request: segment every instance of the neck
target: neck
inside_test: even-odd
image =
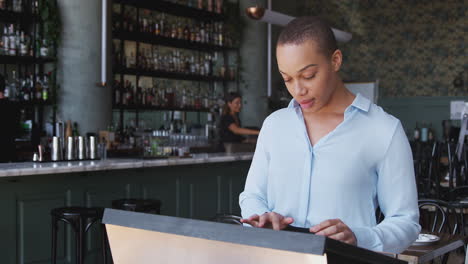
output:
[[[337,86],[332,95],[328,103],[323,107],[316,113],[330,113],[343,114],[346,109],[349,105],[351,105],[355,98],[355,95],[348,90],[344,85],[344,83],[340,80],[337,85]]]

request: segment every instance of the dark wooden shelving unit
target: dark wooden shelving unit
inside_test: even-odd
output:
[[[56,57],[40,57],[37,53],[37,41],[40,36],[38,35],[43,22],[40,16],[32,11],[32,1],[23,0],[24,8],[22,12],[18,12],[7,10],[0,10],[0,24],[14,24],[15,28],[19,27],[29,35],[31,36],[31,43],[33,52],[32,56],[10,55],[0,55],[0,65],[4,67],[0,74],[8,75],[7,69],[16,68],[17,78],[23,73],[29,73],[33,76],[32,81],[32,87],[36,87],[36,77],[45,73],[45,65],[51,63],[57,63]],[[56,95],[55,86],[52,82],[52,79],[49,79],[49,98],[47,101],[34,99],[30,101],[12,101],[14,105],[25,111],[27,116],[31,118],[39,127],[44,128],[44,108],[47,106],[53,106],[56,101]],[[53,121],[55,124],[56,114],[56,109],[52,108]]]
[[[0,21],[7,23],[31,23],[38,20],[38,16],[37,15],[26,12],[21,13],[7,10],[0,10]]]
[[[176,16],[186,17],[191,18],[198,20],[205,21],[223,21],[227,18],[222,14],[217,13],[199,9],[197,8],[161,0],[144,1],[138,0],[114,0],[114,3],[132,6],[137,8],[146,9],[162,12]]]
[[[116,109],[130,110],[137,111],[175,111],[196,112],[210,112],[210,109],[206,109],[202,108],[200,109],[192,108],[188,108],[168,107],[161,107],[151,106],[131,105],[114,105],[113,108]]]
[[[33,56],[16,56],[4,55],[0,55],[0,63],[3,64],[37,64],[52,63],[56,61],[56,59],[55,58],[45,57],[41,57],[37,58]]]
[[[44,106],[49,106],[53,104],[54,103],[50,100],[45,101],[41,100],[34,100],[30,101],[13,101],[15,104],[21,107],[27,107]]]
[[[163,78],[167,79],[184,80],[192,81],[207,82],[223,82],[234,81],[228,79],[216,76],[210,76],[198,75],[183,73],[174,72],[160,71],[161,70],[155,71],[140,69],[122,68],[118,68],[113,72],[116,74],[131,75],[148,77]]]
[[[122,31],[113,31],[113,39],[132,41],[149,44],[165,46],[177,48],[188,49],[197,51],[201,51],[210,52],[217,51],[236,50],[236,47],[228,47],[210,44],[206,43],[194,42],[181,39],[175,39],[153,34],[147,33],[132,32]]]
[[[214,54],[217,52],[223,53],[224,63],[224,67],[228,70],[228,51],[238,51],[238,47],[231,47],[215,45],[210,43],[193,42],[185,39],[179,39],[171,38],[166,36],[153,34],[140,31],[138,24],[134,26],[135,31],[130,32],[117,28],[112,31],[112,40],[120,40],[120,52],[125,55],[125,41],[129,41],[136,42],[136,65],[139,65],[139,50],[140,44],[145,44],[163,46],[179,49],[183,49]],[[123,15],[126,8],[136,8],[136,14],[133,20],[138,22],[143,9],[160,12],[174,16],[188,18],[202,22],[226,22],[228,18],[224,14],[220,14],[163,0],[142,1],[138,0],[114,0],[114,4],[120,5],[120,13],[113,13],[112,18],[120,20],[119,25],[123,25]],[[124,67],[122,56],[119,62],[113,64],[113,74],[120,75],[120,83],[124,84],[124,75],[128,75],[135,76],[137,84],[140,77],[148,77],[178,80],[184,80],[197,82],[199,86],[202,82],[208,83],[213,90],[216,83],[221,83],[225,92],[229,82],[236,81],[223,77],[215,76],[211,73],[210,75],[198,75],[186,73],[157,70],[150,70],[135,68],[128,68]],[[187,108],[167,107],[127,106],[117,105],[114,101],[113,110],[120,110],[120,128],[123,129],[124,125],[124,111],[135,111],[136,119],[136,124],[138,127],[139,111],[173,111],[196,112],[200,113],[205,112],[210,112],[210,109],[199,109]]]

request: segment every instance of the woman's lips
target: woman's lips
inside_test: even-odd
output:
[[[309,99],[311,100],[304,100],[299,102],[299,103],[302,109],[303,108],[309,108],[313,106],[315,101],[314,99]]]

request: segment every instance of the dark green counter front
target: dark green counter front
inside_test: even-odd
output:
[[[66,206],[110,207],[112,200],[126,198],[160,199],[162,203],[161,213],[165,215],[199,219],[209,219],[217,213],[241,214],[237,199],[244,186],[246,177],[251,161],[247,160],[235,160],[237,161],[191,164],[186,165],[149,167],[125,169],[111,169],[68,173],[13,176],[0,177],[0,206],[2,213],[0,220],[0,263],[51,263],[51,222],[50,211],[54,208]],[[58,255],[59,259],[58,263],[74,263],[75,246],[73,230],[61,223],[59,227]],[[99,226],[93,226],[87,236],[86,243],[86,263],[100,263],[100,237]]]

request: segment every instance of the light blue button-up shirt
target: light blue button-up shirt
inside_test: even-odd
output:
[[[294,218],[294,226],[308,228],[328,219],[340,219],[351,228],[357,239],[358,246],[372,250],[398,253],[403,251],[415,241],[420,231],[418,206],[412,155],[409,143],[399,120],[388,114],[380,107],[372,103],[366,98],[358,94],[352,104],[345,109],[343,122],[312,146],[308,136],[301,108],[294,98],[287,108],[276,111],[266,118],[263,124],[244,190],[240,195],[239,201],[243,217],[247,218],[254,214],[260,215],[271,211]],[[377,226],[375,212],[379,205],[386,219]]]

